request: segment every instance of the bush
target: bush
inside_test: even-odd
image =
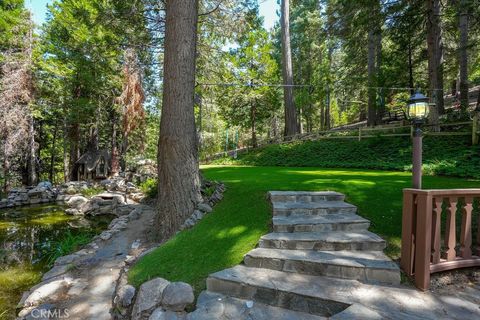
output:
[[[140,188],[145,195],[149,198],[156,198],[158,193],[158,183],[156,179],[152,178],[148,178],[148,179],[139,185]]]
[[[353,168],[407,171],[411,170],[412,144],[409,137],[375,137],[365,139],[361,141],[343,140],[320,140],[268,146],[239,156],[238,160],[226,159],[215,160],[215,164],[237,164],[263,166],[321,167],[328,168]],[[480,146],[471,146],[470,137],[458,136],[447,137],[443,136],[426,136],[424,140],[424,150],[423,157],[425,174],[455,176],[469,178],[480,178]]]

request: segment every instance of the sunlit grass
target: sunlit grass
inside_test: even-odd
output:
[[[273,167],[203,166],[203,172],[206,178],[225,182],[228,189],[223,200],[215,207],[213,213],[208,215],[192,229],[182,232],[164,245],[142,259],[129,271],[129,281],[137,286],[151,278],[159,276],[174,281],[184,281],[193,285],[197,293],[205,287],[205,278],[211,273],[240,263],[245,253],[255,247],[260,237],[268,232],[271,221],[271,212],[265,194],[271,190],[331,190],[345,193],[347,201],[357,206],[361,216],[371,220],[371,231],[378,233],[388,241],[387,253],[393,258],[399,258],[401,240],[402,190],[411,186],[411,174],[402,172],[375,171],[356,169],[331,169],[309,168]],[[424,178],[424,187],[443,189],[480,187],[480,181],[472,180],[429,176]]]
[[[19,297],[21,296],[22,292],[27,290],[41,279],[41,272],[33,270],[28,266],[17,266],[15,267],[11,267],[6,270],[0,270],[0,319],[15,319],[15,307],[19,301]]]

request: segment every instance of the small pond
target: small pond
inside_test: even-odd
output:
[[[63,206],[49,204],[45,205],[7,209],[0,210],[0,319],[7,319],[14,318],[16,305],[19,301],[23,292],[41,280],[42,273],[49,270],[49,266],[57,256],[68,253],[80,244],[88,243],[92,237],[106,228],[113,217],[109,216],[98,216],[91,219],[87,219],[80,216],[72,216],[65,214]]]

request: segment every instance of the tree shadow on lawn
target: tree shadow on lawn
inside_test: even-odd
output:
[[[239,264],[243,259],[244,254],[255,247],[260,237],[269,232],[271,221],[271,210],[266,197],[267,192],[273,190],[300,190],[311,191],[330,190],[345,193],[347,201],[357,206],[360,214],[372,222],[370,230],[386,238],[389,244],[387,252],[394,258],[398,256],[400,249],[402,203],[402,189],[411,186],[411,173],[361,170],[352,170],[308,168],[267,167],[228,167],[208,166],[203,168],[204,175],[209,179],[223,181],[228,188],[223,199],[214,209],[213,213],[209,214],[192,229],[182,232],[137,263],[129,273],[129,281],[137,286],[149,279],[159,276],[172,281],[183,281],[193,284],[197,293],[205,287],[205,279],[210,273]],[[480,182],[440,177],[425,177],[424,182],[425,188],[455,188],[480,187]]]

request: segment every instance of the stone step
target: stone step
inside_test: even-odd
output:
[[[304,215],[315,215],[338,214],[355,214],[357,210],[355,206],[345,202],[341,201],[326,201],[304,202],[272,202],[273,212],[273,216],[281,216]]]
[[[240,265],[210,275],[207,279],[207,290],[213,292],[270,305],[299,312],[303,312],[319,316],[330,317],[343,311],[351,305],[348,300],[349,292],[359,288],[361,283],[357,281],[307,275],[277,271],[259,268],[250,268]],[[338,294],[345,293],[345,298]]]
[[[189,320],[229,320],[233,319],[237,320],[295,320],[299,319],[304,320],[326,320],[326,317],[319,316],[272,306],[254,301],[241,299],[223,295],[218,293],[203,291],[199,296],[197,300],[197,309],[186,318]]]
[[[264,248],[300,250],[332,251],[345,250],[383,251],[387,245],[385,241],[377,235],[368,231],[333,231],[331,232],[306,232],[284,233],[272,233],[262,236],[259,243],[259,247]]]
[[[342,194],[337,192],[329,191],[319,191],[315,192],[309,191],[268,191],[268,196],[272,202],[299,202],[332,201],[343,201],[346,197]]]
[[[368,229],[370,225],[369,221],[355,214],[327,214],[329,215],[307,216],[277,216],[273,217],[273,232],[312,232],[335,231],[363,231]]]
[[[317,275],[333,277],[345,279],[353,279],[368,283],[400,284],[400,273],[398,265],[391,260],[381,251],[324,251],[302,250],[289,250],[257,248],[246,254],[244,262],[247,267],[263,268],[281,271],[313,275]]]

